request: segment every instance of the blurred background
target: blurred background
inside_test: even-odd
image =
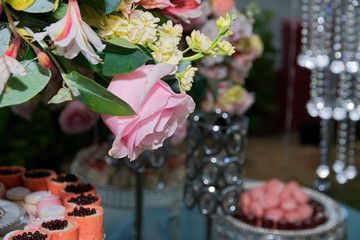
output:
[[[246,114],[250,120],[249,137],[245,177],[250,179],[267,180],[275,177],[284,181],[295,180],[304,186],[311,188],[316,178],[316,169],[319,163],[319,138],[320,120],[309,116],[306,110],[306,103],[309,98],[310,71],[296,65],[296,57],[300,50],[301,26],[298,17],[298,1],[274,0],[251,1],[247,0],[237,0],[238,9],[244,9],[250,4],[257,4],[261,12],[255,16],[254,32],[260,36],[264,44],[264,51],[261,57],[255,60],[245,84],[247,91],[255,93],[256,100],[254,104]],[[65,106],[52,106],[36,101],[33,106],[28,106],[22,109],[0,108],[0,165],[23,165],[29,168],[50,168],[57,171],[70,172],[69,166],[79,150],[94,143],[106,142],[109,132],[101,120],[97,120],[93,127],[80,133],[74,134],[67,133],[62,130],[59,121],[61,113]],[[342,185],[338,183],[331,177],[332,185],[328,195],[360,211],[360,181],[358,177]],[[360,168],[359,153],[356,157],[356,167]],[[357,136],[356,150],[360,150],[359,136]]]

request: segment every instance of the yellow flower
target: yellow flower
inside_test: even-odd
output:
[[[231,109],[234,104],[240,104],[243,102],[244,94],[244,89],[243,87],[239,85],[235,85],[227,90],[225,93],[220,96],[218,100],[221,106],[225,109]]]
[[[231,19],[227,17],[227,18],[220,17],[216,22],[216,23],[219,28],[230,28],[231,24]]]
[[[209,48],[211,48],[212,40],[211,42],[210,38],[205,35],[198,30],[193,30],[191,34],[191,37],[187,36],[186,39],[186,41],[189,46],[193,51],[207,53],[205,54],[209,54],[213,53],[213,50]]]
[[[129,27],[130,39],[129,41],[133,43],[137,43],[142,45],[146,45],[148,43],[152,43],[156,41],[157,24],[160,20],[161,19],[155,17],[149,12],[144,12],[140,10],[135,10],[134,15],[133,13],[130,17],[130,23]]]
[[[219,41],[218,46],[220,51],[225,53],[230,56],[234,53],[235,53],[235,47],[232,46],[231,43],[225,40],[224,40],[220,42]]]
[[[190,65],[189,65],[184,72],[175,74],[177,79],[178,79],[180,87],[180,92],[182,93],[186,93],[186,92],[191,90],[192,86],[193,78],[195,76],[195,72],[199,69],[194,67],[193,67]]]
[[[158,27],[158,29],[160,36],[167,35],[169,35],[175,37],[181,38],[183,30],[183,27],[179,24],[173,25],[172,21],[168,20],[167,23],[165,23],[161,26]]]
[[[261,56],[263,52],[264,47],[261,38],[256,34],[252,34],[247,40],[249,47],[255,50],[257,56]]]
[[[129,22],[126,20],[116,15],[110,15],[104,22],[104,26],[102,30],[98,31],[99,34],[106,37],[116,37],[123,38],[127,40],[131,39],[130,38],[129,29]]]
[[[156,62],[164,62],[172,64],[176,66],[177,66],[183,56],[182,51],[180,51],[177,47],[178,42],[179,44],[178,38],[169,36],[163,36],[165,37],[160,37],[156,44],[157,49],[153,52],[152,53],[153,56]]]

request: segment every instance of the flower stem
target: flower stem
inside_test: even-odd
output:
[[[181,62],[182,61],[194,61],[201,58],[205,56],[205,54],[200,52],[200,53],[195,54],[191,56],[182,58]]]
[[[148,43],[148,47],[153,51],[156,51],[157,49],[157,47],[155,45]]]
[[[6,3],[3,3],[4,10],[9,23],[13,32],[16,38],[17,36],[18,38],[18,32],[16,27],[14,23],[9,9],[8,8]]]

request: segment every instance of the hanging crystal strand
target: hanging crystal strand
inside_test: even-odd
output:
[[[355,150],[356,130],[356,122],[351,120],[350,121],[349,127],[348,149],[348,164],[345,169],[344,171],[347,179],[350,180],[354,179],[357,175],[357,170],[355,164]]]
[[[334,52],[331,64],[330,65],[330,69],[334,74],[338,74],[342,73],[345,69],[345,66],[342,60],[342,41],[343,39],[341,33],[342,35],[343,27],[343,10],[342,1],[340,0],[333,0],[332,7],[334,10],[334,41],[333,48]]]
[[[331,185],[330,181],[328,179],[330,172],[329,163],[330,165],[330,150],[329,145],[330,147],[331,132],[333,120],[331,119],[322,119],[320,123],[320,145],[319,143],[320,151],[320,164],[317,169],[316,171],[318,178],[314,183],[314,188],[321,192],[325,192],[328,191]]]
[[[336,179],[338,183],[342,184],[346,183],[347,179],[346,175],[344,170],[346,162],[348,147],[347,148],[348,142],[348,130],[349,128],[348,119],[346,119],[339,122],[337,133],[337,154],[336,159],[333,165],[333,169],[336,173]]]
[[[316,101],[319,114],[320,118],[325,119],[330,119],[332,116],[332,112],[333,98],[334,93],[332,90],[332,73],[328,69],[331,53],[332,55],[333,35],[332,36],[333,28],[333,13],[332,2],[329,0],[319,1],[321,8],[319,12],[319,16],[317,19],[317,30],[319,34],[318,52],[316,57],[317,61],[318,75],[317,88],[319,99],[320,100]]]
[[[312,70],[310,85],[310,98],[306,106],[310,116],[315,117],[319,116],[319,110],[322,110],[325,106],[325,93],[324,89],[325,85],[324,71],[325,67],[329,64],[329,59],[327,50],[329,42],[325,40],[330,37],[326,34],[326,30],[327,16],[326,11],[329,0],[321,1],[323,0],[313,0],[308,5],[310,10],[309,21],[309,26],[308,31],[312,39],[308,40],[311,50],[312,57],[310,62],[315,62],[315,64],[312,64],[310,69]]]
[[[358,121],[360,118],[360,75],[358,71],[355,75],[354,92],[354,102],[355,106],[354,110],[350,112],[350,118],[355,121]],[[356,25],[355,32],[358,32],[360,29],[360,7],[358,1],[354,0],[353,2],[355,7],[355,19]],[[357,36],[356,41],[358,45],[356,51],[355,58],[358,63],[360,60],[360,36],[358,33]]]
[[[310,27],[313,9],[313,4],[311,0],[302,0],[301,11],[301,23],[302,27],[301,36],[301,52],[298,56],[297,61],[299,65],[300,66],[305,67],[311,69],[313,64],[312,60],[311,62],[312,53],[310,45],[312,38]]]

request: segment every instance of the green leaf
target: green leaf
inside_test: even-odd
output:
[[[51,15],[54,19],[58,20],[62,19],[65,15],[66,13],[68,8],[68,4],[64,3],[60,3],[56,11],[51,14]]]
[[[70,89],[66,88],[60,88],[57,94],[54,96],[52,98],[48,103],[52,103],[57,104],[64,102],[73,100],[73,98]]]
[[[144,65],[148,61],[152,59],[151,57],[136,45],[132,44],[127,41],[119,38],[115,38],[110,41],[102,41],[106,44],[106,48],[101,53],[97,53],[103,60],[103,64],[92,65],[82,54],[77,56],[74,60],[79,65],[88,69],[92,71],[97,72],[105,76],[113,76],[124,73],[131,72]]]
[[[5,28],[0,31],[0,56],[4,54],[7,50],[9,48],[9,44],[11,35],[9,28]]]
[[[24,76],[13,76],[9,79],[7,83],[8,87],[8,93],[3,92],[0,96],[0,107],[4,107],[7,106],[20,104],[25,102],[29,100],[42,90],[47,84],[51,76],[51,72],[47,69],[41,66],[39,63],[35,62],[26,61],[22,61],[22,63],[29,72]]]
[[[114,37],[110,39],[107,41],[103,41],[106,43],[110,43],[112,44],[108,44],[107,47],[108,49],[114,51],[115,53],[118,49],[118,47],[133,49],[137,49],[140,48],[136,45],[122,38]]]
[[[105,8],[105,14],[109,14],[113,12],[120,4],[123,1],[121,0],[104,0]]]
[[[136,114],[132,108],[125,102],[94,81],[78,73],[73,71],[66,77],[65,81],[72,91],[75,99],[83,103],[90,109],[99,113],[116,116],[128,116]]]
[[[55,0],[35,0],[35,2],[29,7],[23,10],[24,12],[33,13],[44,13],[53,11],[53,10],[55,7]]]

